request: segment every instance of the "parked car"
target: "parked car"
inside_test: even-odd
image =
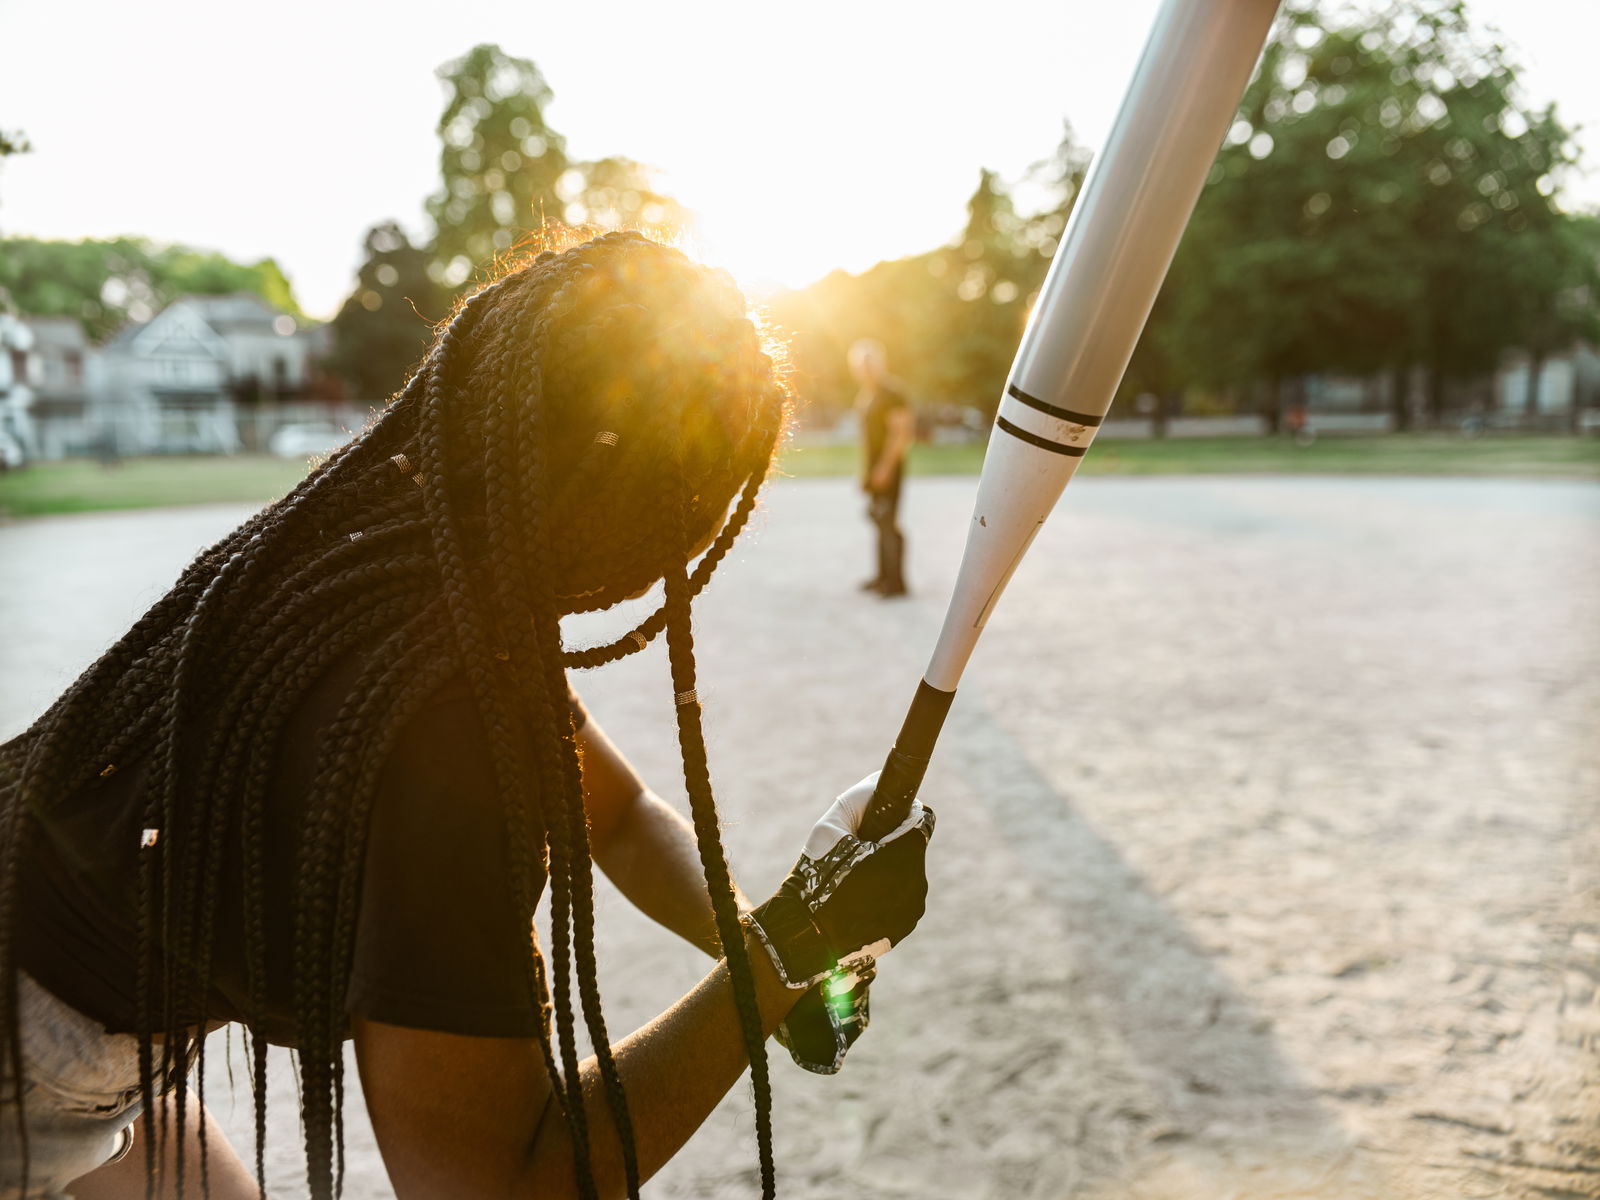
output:
[[[286,425],[275,432],[269,440],[268,447],[272,454],[286,458],[299,458],[328,454],[352,438],[352,433],[329,422],[313,422]]]

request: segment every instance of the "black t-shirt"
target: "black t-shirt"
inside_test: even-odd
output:
[[[443,687],[403,729],[383,766],[371,810],[353,962],[346,998],[346,1012],[397,1025],[478,1036],[533,1036],[537,1030],[526,981],[530,934],[514,918],[508,833],[482,721],[464,679]],[[114,1032],[136,1032],[138,860],[148,767],[121,763],[118,769],[34,824],[23,866],[18,933],[19,964],[47,989]],[[263,852],[266,984],[260,1034],[273,1043],[294,1044],[294,900],[303,800],[315,776],[319,743],[361,672],[358,658],[333,666],[286,724],[274,760],[267,794]],[[251,1012],[245,951],[242,849],[237,831],[228,830],[217,910],[211,991],[204,1013],[183,1013],[185,1022],[247,1019]],[[528,843],[538,854],[543,829],[529,826]],[[586,714],[573,694],[574,722],[581,727]],[[545,882],[535,861],[535,890]]]
[[[864,479],[869,481],[875,467],[883,455],[887,445],[890,413],[909,408],[906,394],[889,380],[880,380],[874,385],[863,415],[863,430],[865,457]],[[898,489],[901,483],[904,463],[902,459],[895,467],[891,481],[883,491],[892,492]]]

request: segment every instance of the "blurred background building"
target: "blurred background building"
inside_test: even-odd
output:
[[[0,377],[2,426],[26,459],[197,453],[226,454],[264,450],[284,427],[359,425],[365,414],[345,404],[343,387],[322,368],[330,344],[326,325],[307,323],[252,293],[179,297],[148,320],[128,322],[100,345],[92,341],[78,319],[62,316],[0,316],[8,324],[6,374]]]

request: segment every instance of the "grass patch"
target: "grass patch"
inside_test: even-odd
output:
[[[1304,448],[1284,439],[1249,437],[1185,438],[1160,441],[1100,438],[1083,461],[1082,471],[1093,474],[1301,474],[1305,473],[1486,476],[1600,480],[1600,438],[1504,434],[1468,439],[1455,434],[1324,436]],[[7,517],[224,502],[261,504],[286,494],[308,471],[305,461],[243,455],[127,459],[113,467],[82,460],[33,464],[24,470],[0,474],[0,517]],[[859,447],[800,443],[784,453],[782,469],[792,477],[852,477],[859,472]],[[912,473],[919,475],[972,475],[981,469],[983,446],[918,445],[911,452]]]
[[[305,460],[245,455],[224,457],[205,456],[134,458],[109,466],[86,460],[37,463],[19,471],[0,473],[0,516],[24,516],[224,502],[261,504],[285,495],[307,474],[308,466]]]
[[[1447,475],[1600,479],[1600,438],[1503,434],[1468,439],[1454,434],[1421,433],[1367,436],[1322,436],[1306,447],[1281,438],[1245,437],[1183,438],[1156,440],[1102,438],[1096,441],[1080,467],[1084,473],[1108,475],[1177,474],[1348,474]],[[859,449],[852,445],[801,445],[787,451],[781,466],[794,477],[855,475],[859,470]],[[981,468],[984,446],[917,445],[911,452],[911,472],[920,475],[974,474]]]

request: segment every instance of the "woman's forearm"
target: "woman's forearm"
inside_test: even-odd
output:
[[[680,813],[643,787],[632,802],[622,810],[602,841],[597,840],[593,851],[595,861],[632,904],[649,917],[715,958],[722,952],[692,826]],[[736,899],[742,911],[748,904],[736,890]]]
[[[614,1045],[612,1050],[628,1101],[640,1179],[648,1179],[688,1140],[749,1065],[741,1026],[725,960],[672,1008]],[[591,1057],[582,1064],[582,1080],[594,1175],[602,1198],[626,1194],[620,1140],[596,1059]],[[573,1152],[567,1123],[553,1100],[547,1106],[530,1150],[526,1195],[536,1196],[576,1194]],[[747,936],[746,947],[752,967],[763,1035],[770,1035],[802,993],[783,986],[759,942]]]

